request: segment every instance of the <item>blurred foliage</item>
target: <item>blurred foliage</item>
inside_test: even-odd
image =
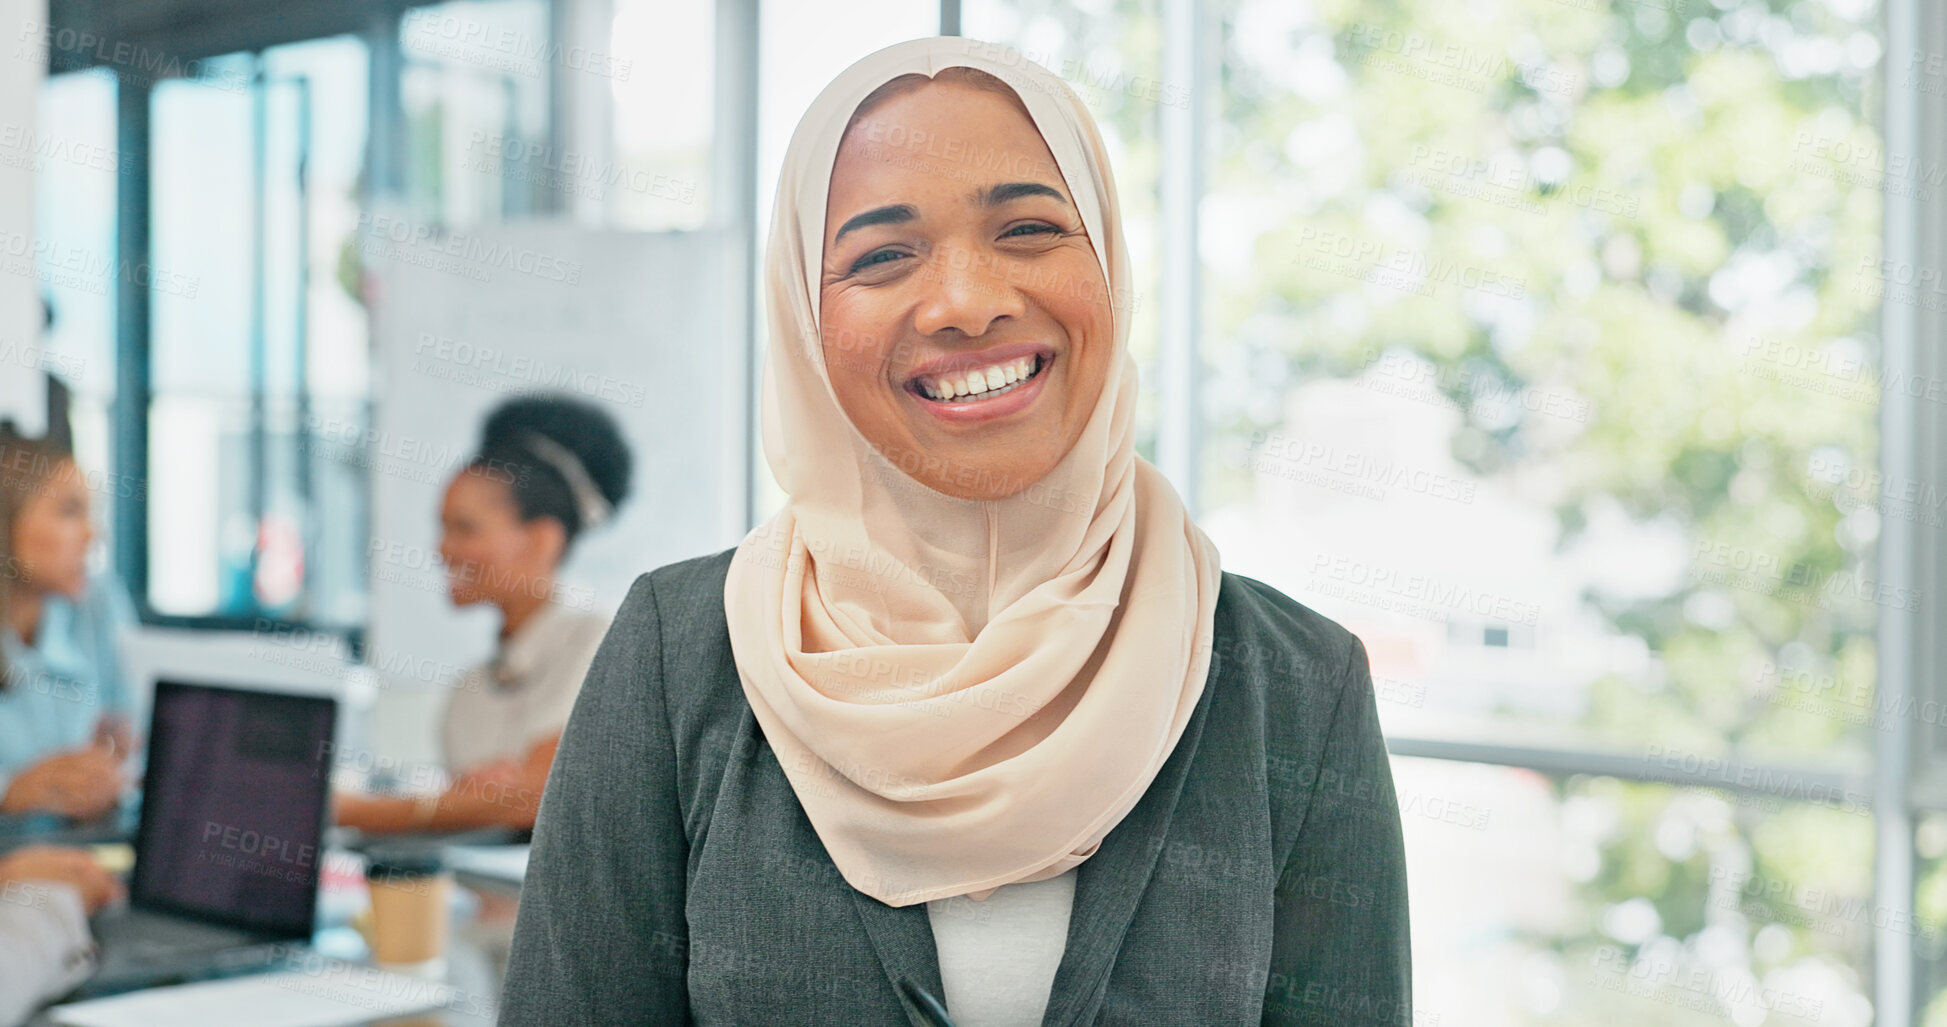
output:
[[[1874,0],[1219,0],[1214,15],[1223,50],[1203,216],[1224,241],[1204,240],[1206,405],[1212,442],[1280,429],[1288,393],[1304,381],[1357,376],[1383,354],[1422,359],[1465,420],[1450,444],[1457,462],[1555,512],[1561,549],[1588,542],[1614,516],[1682,536],[1692,566],[1676,587],[1649,598],[1590,588],[1584,602],[1654,654],[1648,673],[1595,680],[1579,730],[1622,746],[1860,771],[1880,733],[1912,712],[1878,710],[1871,697],[1875,614],[1909,598],[1874,593],[1873,545],[1881,516],[1925,516],[1875,479],[1881,183],[1888,166],[1876,130],[1882,55]],[[1567,997],[1526,1023],[1865,1023],[1871,945],[1908,939],[1871,928],[1872,819],[1846,803],[1792,803],[1593,777],[1557,782],[1562,803],[1602,806],[1593,872],[1576,882],[1584,913],[1521,940],[1567,969]],[[1015,0],[1012,42],[1056,70],[1076,59],[1153,77],[1159,24],[1154,0]],[[1093,109],[1123,149],[1123,203],[1153,202],[1157,104],[1111,95]],[[1582,969],[1619,947],[1630,970],[1665,959],[1710,973],[1702,990],[1653,979],[1615,990]],[[1203,506],[1217,509],[1252,492],[1250,472],[1207,459]],[[1511,393],[1585,400],[1589,416],[1576,421],[1483,397]],[[1930,925],[1947,923],[1947,876],[1936,870],[1920,886]],[[1813,1001],[1740,1007],[1730,980]],[[1755,898],[1735,886],[1753,880],[1776,890]],[[1439,1009],[1440,1023],[1468,1022],[1465,1010]]]
[[[1797,140],[1835,138],[1876,146],[1870,108],[1878,64],[1871,6],[1839,13],[1814,0],[1704,4],[1687,0],[1582,4],[1543,0],[1458,4],[1320,0],[1311,17],[1245,4],[1225,21],[1224,126],[1211,188],[1269,206],[1251,263],[1277,272],[1215,281],[1212,373],[1236,376],[1230,433],[1274,429],[1289,382],[1355,374],[1380,351],[1428,360],[1466,423],[1451,443],[1455,458],[1482,477],[1521,471],[1526,495],[1556,511],[1563,549],[1579,541],[1604,508],[1681,532],[1698,558],[1682,586],[1648,599],[1591,592],[1585,599],[1659,656],[1658,674],[1597,682],[1586,726],[1627,745],[1676,735],[1703,753],[1863,762],[1871,739],[1841,716],[1805,714],[1777,701],[1777,668],[1871,682],[1870,636],[1879,605],[1856,597],[1858,576],[1872,580],[1877,519],[1856,491],[1824,487],[1811,467],[1873,468],[1877,395],[1870,359],[1849,376],[1788,374],[1838,351],[1873,353],[1878,305],[1860,261],[1878,258],[1879,193],[1834,180],[1844,169]],[[1334,252],[1396,256],[1483,288],[1348,288],[1343,270],[1292,258],[1319,253],[1325,238]],[[1481,392],[1573,395],[1590,403],[1586,424],[1513,405],[1476,402]],[[1266,381],[1248,369],[1263,348],[1275,347],[1291,365],[1282,380]],[[1281,50],[1295,56],[1272,66],[1251,57]]]
[[[1857,269],[1879,253],[1880,196],[1800,141],[1836,138],[1871,148],[1878,54],[1871,8],[1800,2],[1576,4],[1542,0],[1473,4],[1322,0],[1311,15],[1245,2],[1227,20],[1223,119],[1233,145],[1219,148],[1213,187],[1267,206],[1251,263],[1278,272],[1218,281],[1210,366],[1238,369],[1234,432],[1273,430],[1289,382],[1357,374],[1379,351],[1423,358],[1464,418],[1451,452],[1480,477],[1505,476],[1558,515],[1561,549],[1581,541],[1604,509],[1682,533],[1695,562],[1679,587],[1650,598],[1586,594],[1617,632],[1641,638],[1656,656],[1651,675],[1596,680],[1581,728],[1622,745],[1860,767],[1874,732],[1831,710],[1778,701],[1792,674],[1869,683],[1875,606],[1844,586],[1871,577],[1876,520],[1857,494],[1823,487],[1810,468],[1875,466],[1875,371],[1827,359],[1836,347],[1871,355],[1879,300]],[[1524,941],[1575,962],[1610,946],[1627,953],[1629,971],[1590,975],[1532,1023],[1749,1022],[1850,1022],[1864,996],[1870,931],[1820,902],[1871,903],[1871,820],[1841,809],[1696,794],[1656,785],[1574,780],[1561,790],[1613,807],[1595,873],[1578,888],[1590,913],[1585,931],[1537,930]],[[1482,393],[1525,390],[1588,400],[1586,423],[1477,401]],[[1341,255],[1374,265],[1428,269],[1424,282],[1481,287],[1348,288]],[[1247,353],[1276,346],[1292,365],[1281,382],[1250,374]],[[1738,979],[1769,986],[1774,1000],[1740,1001]],[[1282,49],[1297,60],[1253,61]]]

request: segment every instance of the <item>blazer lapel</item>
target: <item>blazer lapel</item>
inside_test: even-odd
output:
[[[1141,898],[1155,870],[1187,773],[1195,754],[1218,674],[1218,661],[1213,656],[1206,685],[1178,743],[1139,802],[1103,839],[1097,852],[1079,866],[1066,946],[1054,980],[1042,1027],[1074,1027],[1094,1021],[1104,1000],[1111,970]]]
[[[847,887],[877,954],[912,1027],[935,1027],[898,984],[903,977],[910,980],[944,1003],[944,994],[936,947],[925,902],[897,908],[890,906],[854,888]]]

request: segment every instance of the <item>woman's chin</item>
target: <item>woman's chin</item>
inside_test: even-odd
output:
[[[934,473],[921,479],[935,490],[962,500],[975,501],[992,501],[1008,498],[1025,490],[1045,476],[1052,466],[1039,461],[995,461],[991,451],[973,453],[958,462],[950,457],[940,462],[939,467],[928,467]]]

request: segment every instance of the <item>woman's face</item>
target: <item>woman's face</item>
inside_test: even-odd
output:
[[[853,424],[889,461],[937,491],[965,499],[995,499],[1014,494],[1041,479],[1062,459],[1085,427],[1106,380],[1115,343],[1107,285],[1081,219],[1047,146],[1029,119],[1004,96],[959,84],[934,81],[883,101],[851,128],[841,142],[830,182],[824,232],[820,308],[822,348],[836,397]]]
[[[442,535],[439,549],[452,603],[462,606],[485,602],[504,607],[523,599],[545,599],[552,589],[552,578],[564,548],[564,530],[553,517],[539,517],[523,523],[506,474],[474,468],[460,472],[447,487],[441,511]]]
[[[90,518],[89,494],[77,465],[65,460],[37,486],[21,508],[14,525],[12,551],[18,566],[14,570],[29,589],[80,598],[86,587],[86,555],[95,533]]]

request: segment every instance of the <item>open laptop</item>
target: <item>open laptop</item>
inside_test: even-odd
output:
[[[100,995],[242,969],[270,962],[288,944],[308,944],[313,933],[326,821],[337,702],[329,697],[251,691],[162,680],[155,689],[128,907],[98,916],[93,927],[101,949],[101,966],[79,994]]]

